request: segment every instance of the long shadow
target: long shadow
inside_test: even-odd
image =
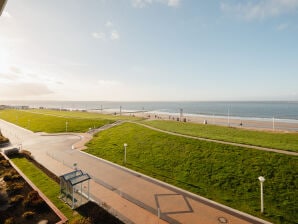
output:
[[[77,208],[76,211],[87,220],[91,222],[89,223],[100,224],[124,224],[124,223],[115,217],[99,206],[93,202],[89,201],[89,202]]]

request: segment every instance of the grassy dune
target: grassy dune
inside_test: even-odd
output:
[[[235,208],[272,221],[275,223],[293,223],[298,219],[297,200],[298,192],[297,163],[297,157],[220,144],[174,136],[162,133],[131,123],[124,124],[102,132],[88,144],[87,152],[122,165],[124,154],[123,143],[127,143],[127,165],[128,167],[211,199]],[[259,200],[260,188],[258,178],[261,174],[267,179],[264,185],[265,203],[265,214],[261,216],[259,211],[260,207]]]
[[[229,142],[242,143],[252,145],[279,149],[291,151],[298,151],[298,133],[277,133],[262,131],[258,131],[246,130],[237,128],[217,126],[213,125],[207,125],[181,122],[169,121],[153,120],[155,121],[144,121],[145,124],[164,130],[192,136],[200,137],[225,141]]]
[[[66,132],[66,121],[67,123],[67,132],[86,132],[90,128],[97,128],[110,123],[115,122],[110,119],[97,118],[91,119],[92,118],[76,117],[70,117],[72,116],[67,117],[41,114],[37,113],[32,113],[32,111],[9,110],[5,110],[0,112],[0,118],[35,132],[46,132],[51,133]]]

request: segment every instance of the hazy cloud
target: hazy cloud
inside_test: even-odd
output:
[[[102,86],[106,87],[117,86],[115,85],[120,85],[120,82],[113,80],[98,80],[98,82],[97,83]]]
[[[158,3],[168,5],[170,7],[175,7],[179,6],[181,0],[131,0],[131,3],[133,7],[138,8],[143,8],[151,4]]]
[[[176,7],[179,6],[180,0],[168,0],[168,5],[172,7]]]
[[[111,35],[110,36],[111,40],[118,40],[120,37],[119,33],[117,32],[119,31],[114,30],[112,32],[111,30]]]
[[[289,24],[287,23],[281,23],[283,24],[279,24],[276,28],[278,31],[282,31],[288,28],[289,26]]]
[[[45,84],[39,83],[18,83],[16,84],[12,83],[14,84],[9,84],[5,85],[0,88],[0,95],[5,96],[7,96],[17,98],[21,98],[29,96],[39,96],[51,94],[53,93]]]
[[[280,15],[290,13],[296,13],[298,9],[298,0],[260,0],[258,1],[247,1],[244,3],[230,3],[225,1],[220,3],[220,7],[221,11],[227,14],[230,14],[249,21],[257,19],[263,19],[280,16]]]
[[[18,79],[19,77],[18,75],[14,74],[12,74],[0,73],[0,80],[2,80],[4,82],[10,81],[14,81]]]
[[[93,38],[98,39],[105,40],[106,38],[106,34],[103,32],[94,32],[91,34]]]
[[[114,24],[110,21],[107,21],[105,25],[107,27],[112,27],[113,25]]]
[[[22,71],[19,67],[13,66],[11,66],[10,69],[10,71],[14,73],[21,74],[22,72]]]

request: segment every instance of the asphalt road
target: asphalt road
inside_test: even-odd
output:
[[[83,136],[70,134],[47,136],[41,133],[34,133],[2,120],[0,120],[0,127],[3,134],[15,145],[22,144],[23,149],[30,150],[36,160],[58,175],[64,174],[66,167],[71,168],[74,163],[78,163],[78,168],[90,174],[94,181],[91,190],[92,196],[101,200],[105,197],[105,200],[112,206],[134,223],[202,223],[206,224],[219,223],[270,223],[214,202],[143,175],[90,155],[72,148],[73,144],[80,140]],[[137,207],[145,209],[147,213],[140,210],[136,210]],[[121,207],[117,204],[126,204]],[[158,215],[162,220],[156,219]]]

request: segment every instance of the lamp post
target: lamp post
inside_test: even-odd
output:
[[[66,128],[66,132],[67,132],[68,124],[67,120],[65,123]]]
[[[230,127],[230,105],[228,108],[228,127]]]
[[[124,143],[124,162],[126,166],[126,151],[127,143]]]
[[[264,207],[263,194],[263,184],[265,180],[266,179],[262,176],[259,176],[258,178],[260,182],[260,186],[261,192],[260,190],[261,200],[261,213],[265,212],[264,211]]]

